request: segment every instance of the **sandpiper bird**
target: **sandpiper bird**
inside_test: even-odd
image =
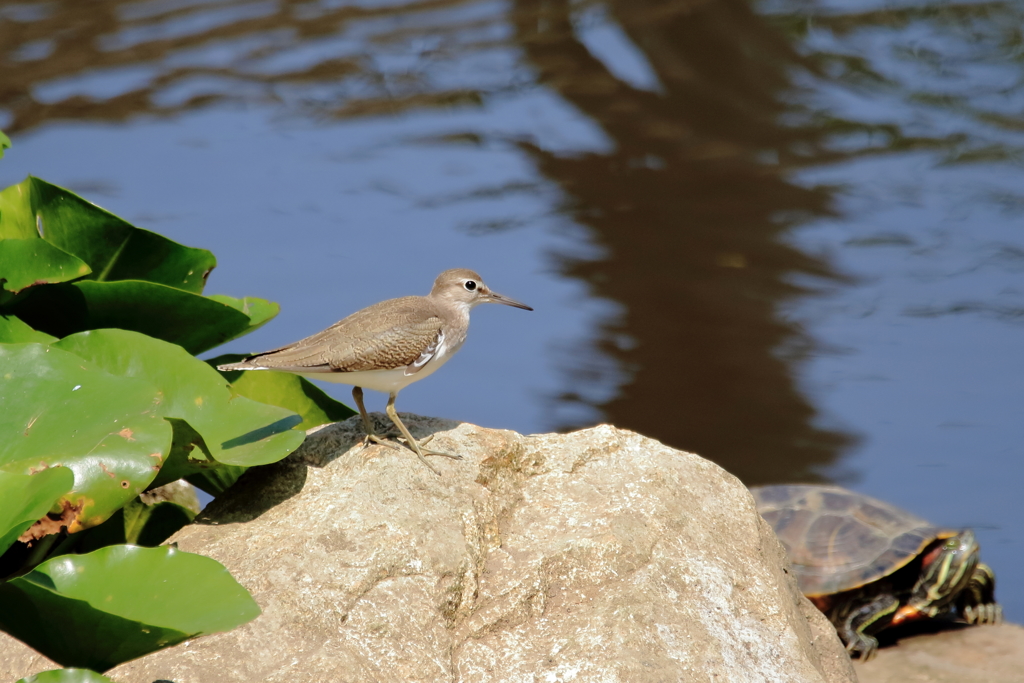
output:
[[[411,296],[387,300],[358,311],[320,332],[285,347],[251,356],[240,362],[217,366],[219,370],[273,370],[297,374],[308,378],[353,385],[352,394],[360,413],[367,441],[387,445],[387,441],[375,433],[363,402],[363,387],[388,394],[387,414],[405,438],[406,442],[428,468],[439,474],[425,459],[423,445],[415,440],[400,419],[394,405],[397,394],[403,388],[432,374],[459,350],[467,337],[470,310],[480,303],[499,303],[527,310],[534,310],[524,304],[490,291],[477,273],[466,269],[452,269],[441,273],[436,279],[429,296]],[[427,450],[425,454],[459,458],[448,454]]]

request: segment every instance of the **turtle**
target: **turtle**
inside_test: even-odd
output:
[[[971,624],[1001,622],[1003,613],[994,596],[995,578],[991,568],[979,562],[979,547],[973,531],[941,528],[883,501],[838,487],[819,485],[776,485],[751,488],[759,514],[772,526],[788,554],[801,591],[830,619],[852,657],[869,660],[879,647],[875,635],[883,629],[919,619],[949,617]]]

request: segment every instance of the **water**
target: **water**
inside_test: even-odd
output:
[[[381,298],[427,292],[434,275],[448,267],[476,268],[495,290],[532,305],[535,313],[490,306],[475,311],[469,342],[444,371],[401,392],[399,409],[527,432],[571,429],[608,421],[712,458],[749,484],[831,480],[896,503],[941,524],[976,527],[1009,619],[1024,621],[1024,591],[1016,569],[1024,559],[1020,445],[1024,440],[1024,229],[1022,3],[707,2],[287,2],[79,2],[60,0],[0,6],[0,124],[16,145],[0,163],[3,187],[31,173],[73,189],[139,225],[218,255],[207,292],[270,298],[283,310],[267,327],[216,352],[262,350],[291,342]],[[370,409],[381,409],[383,397],[369,394]],[[347,402],[346,387],[325,387]]]

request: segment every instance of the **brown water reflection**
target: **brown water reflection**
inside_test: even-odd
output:
[[[613,356],[635,372],[616,397],[600,406],[610,422],[711,457],[748,483],[787,480],[814,480],[821,466],[833,463],[851,436],[815,425],[816,411],[793,381],[804,343],[801,331],[778,317],[784,302],[803,292],[789,282],[795,273],[835,279],[829,265],[787,245],[779,238],[796,220],[829,212],[828,189],[799,187],[786,179],[787,158],[814,159],[824,134],[820,127],[780,126],[780,115],[787,110],[779,95],[790,86],[788,71],[802,62],[792,48],[742,1],[683,4],[632,0],[608,3],[615,20],[643,52],[661,84],[661,92],[642,91],[615,77],[575,36],[569,2],[519,0],[516,15],[517,37],[541,79],[597,122],[615,143],[613,152],[565,158],[531,146],[542,172],[564,187],[574,219],[593,228],[594,239],[609,255],[600,261],[565,261],[564,273],[587,281],[595,294],[625,304],[622,318],[604,326],[592,344],[596,351]],[[585,354],[569,375],[582,384],[596,369]]]

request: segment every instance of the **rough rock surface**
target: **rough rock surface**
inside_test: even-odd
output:
[[[867,663],[856,663],[856,669],[862,683],[1021,683],[1024,679],[1024,627],[1014,624],[1004,624],[996,626],[986,625],[900,639],[897,646],[880,649],[876,657]]]
[[[565,435],[528,436],[409,415],[402,418],[417,437],[436,433],[429,447],[464,455],[463,461],[431,458],[444,476],[432,474],[408,450],[378,446],[361,449],[358,418],[314,431],[300,450],[279,464],[253,470],[173,539],[182,549],[206,554],[224,563],[264,609],[261,617],[234,632],[204,637],[117,667],[108,673],[115,681],[196,683],[268,681],[619,681],[853,681],[855,674],[832,627],[799,593],[785,567],[784,552],[740,482],[714,464],[633,433],[604,426]]]
[[[60,666],[3,632],[0,632],[0,681],[6,683],[16,681],[28,675],[48,670],[60,668]]]

